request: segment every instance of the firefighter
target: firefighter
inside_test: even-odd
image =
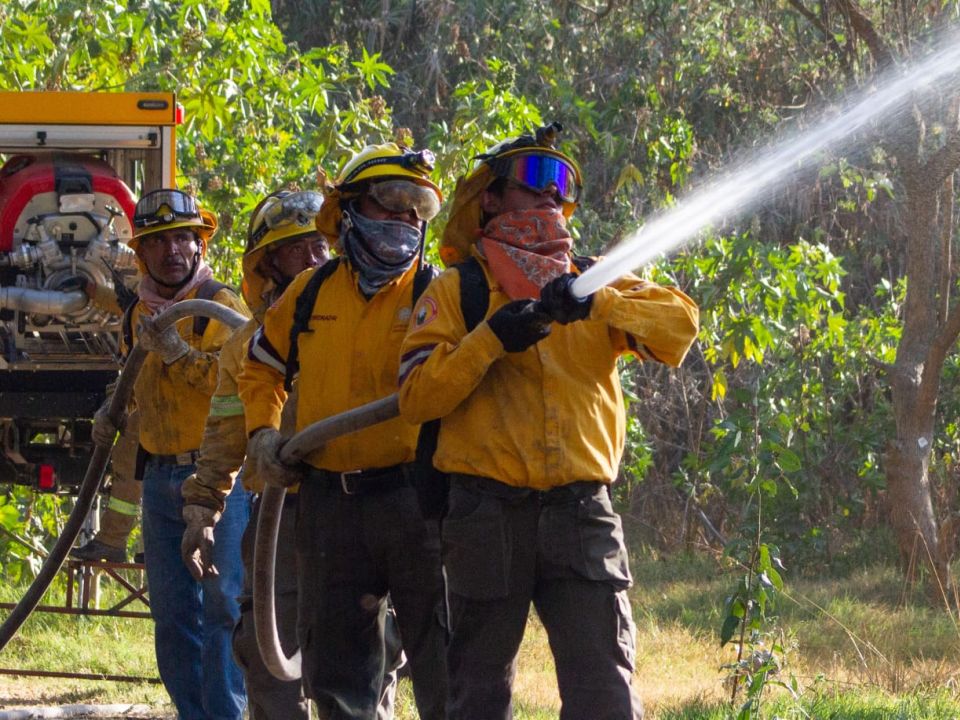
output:
[[[226,286],[217,282],[203,258],[218,223],[212,213],[199,207],[194,197],[178,190],[162,189],[143,196],[135,206],[133,247],[143,276],[138,289],[139,299],[124,318],[123,344],[128,350],[134,340],[149,352],[134,386],[134,400],[140,415],[140,446],[145,458],[143,477],[143,536],[158,668],[163,682],[183,720],[218,718],[240,720],[246,703],[242,674],[231,656],[231,633],[240,613],[237,599],[243,586],[239,543],[250,512],[246,493],[239,484],[226,499],[226,508],[216,528],[214,558],[220,575],[196,582],[180,560],[180,545],[183,532],[181,485],[194,471],[204,425],[217,379],[217,354],[231,329],[213,320],[187,318],[160,331],[152,317],[179,301],[194,298],[207,298],[247,315],[241,300]],[[116,432],[102,407],[93,427],[97,442],[111,442]]]
[[[417,707],[423,720],[443,719],[446,685],[443,630],[438,619],[441,589],[437,526],[423,522],[411,483],[418,428],[398,418],[329,442],[307,457],[305,469],[285,465],[278,459],[282,441],[278,428],[285,388],[298,368],[299,393],[296,429],[395,392],[400,343],[410,316],[415,291],[433,275],[418,269],[426,223],[438,213],[441,193],[428,177],[433,167],[433,154],[388,143],[366,147],[346,163],[335,185],[329,188],[317,221],[322,232],[337,242],[339,258],[316,270],[300,274],[266,314],[263,326],[253,337],[238,381],[248,433],[248,461],[268,484],[288,485],[301,479],[297,514],[298,632],[305,694],[316,702],[321,717],[368,719],[376,717],[381,679],[385,665],[384,630],[389,592],[409,665]]]
[[[218,571],[212,562],[214,530],[247,452],[247,442],[242,405],[237,392],[237,378],[249,339],[261,323],[267,308],[277,299],[297,274],[329,260],[329,244],[316,228],[315,218],[323,199],[318,192],[281,191],[266,197],[252,213],[243,260],[243,296],[255,317],[232,333],[219,355],[219,379],[204,432],[196,474],[187,479],[183,486],[185,531],[181,548],[183,560],[196,580]],[[254,631],[251,600],[254,544],[259,506],[256,502],[243,541],[244,587],[241,602],[242,616],[234,632],[234,655],[244,672],[251,720],[309,720],[309,706],[297,681],[285,682],[274,678],[261,661]],[[280,636],[287,654],[296,649],[296,581],[294,552],[294,528],[297,494],[291,487],[282,511],[277,550],[275,587]],[[248,467],[242,471],[243,486],[252,493],[261,493],[264,485]]]
[[[573,295],[569,286],[587,260],[574,256],[566,223],[579,201],[582,179],[576,162],[551,146],[561,128],[555,124],[496,146],[457,184],[449,221],[442,236],[441,256],[451,267],[430,285],[417,304],[401,355],[400,414],[413,424],[441,418],[433,464],[449,478],[448,504],[442,526],[443,564],[448,605],[450,699],[447,708],[450,720],[512,718],[512,691],[518,652],[532,601],[547,633],[555,661],[562,707],[561,719],[642,718],[642,706],[631,686],[635,652],[634,626],[626,591],[631,582],[620,519],[611,506],[609,485],[616,477],[624,443],[625,413],[616,360],[624,354],[677,366],[698,333],[698,308],[682,292],[628,275],[583,300]]]

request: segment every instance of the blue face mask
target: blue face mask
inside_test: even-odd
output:
[[[422,238],[421,229],[400,221],[383,221],[369,219],[352,208],[344,212],[341,227],[341,241],[351,263],[358,273],[360,289],[367,295],[373,295],[382,287],[408,270],[417,258]]]

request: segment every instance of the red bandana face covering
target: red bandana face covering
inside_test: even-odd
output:
[[[571,270],[568,255],[572,247],[572,240],[566,228],[565,219],[560,211],[549,209],[536,209],[511,212],[498,215],[487,223],[478,244],[488,263],[494,277],[512,300],[525,299],[539,299],[541,288],[551,280]]]

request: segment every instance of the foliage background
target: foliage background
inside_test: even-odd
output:
[[[843,97],[870,82],[876,67],[836,3],[758,0],[608,0],[603,4],[566,0],[356,0],[330,3],[307,0],[178,0],[14,0],[0,6],[0,89],[174,90],[187,111],[179,148],[181,181],[220,214],[222,230],[212,255],[222,275],[236,281],[247,215],[261,195],[281,185],[314,187],[319,167],[334,175],[346,157],[364,144],[394,138],[402,127],[438,155],[437,178],[447,195],[479,150],[554,118],[565,123],[564,148],[583,164],[586,196],[573,224],[582,252],[600,252],[736,155],[807,127]],[[890,402],[881,365],[895,354],[904,292],[903,222],[896,168],[877,139],[868,133],[846,146],[753,213],[703,235],[701,242],[644,271],[658,281],[677,284],[702,305],[701,340],[677,372],[629,362],[621,373],[630,399],[629,441],[617,497],[650,544],[666,550],[703,545],[732,547],[759,532],[780,545],[786,564],[814,569],[896,554],[885,526],[883,456],[891,429]],[[955,517],[960,429],[955,379],[960,370],[952,357],[945,368],[931,473],[941,520]],[[956,3],[897,3],[863,0],[859,6],[905,55],[928,44],[935,29],[958,19]],[[46,512],[23,512],[37,500],[9,494],[0,500],[0,523],[28,539],[43,535]],[[0,535],[0,561],[19,566],[23,547]]]

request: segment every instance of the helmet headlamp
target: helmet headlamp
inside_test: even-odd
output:
[[[337,183],[342,186],[346,186],[359,177],[362,172],[376,166],[385,165],[397,165],[406,170],[426,176],[435,168],[435,156],[433,152],[427,149],[415,151],[405,150],[399,155],[384,155],[370,158],[360,163]]]

